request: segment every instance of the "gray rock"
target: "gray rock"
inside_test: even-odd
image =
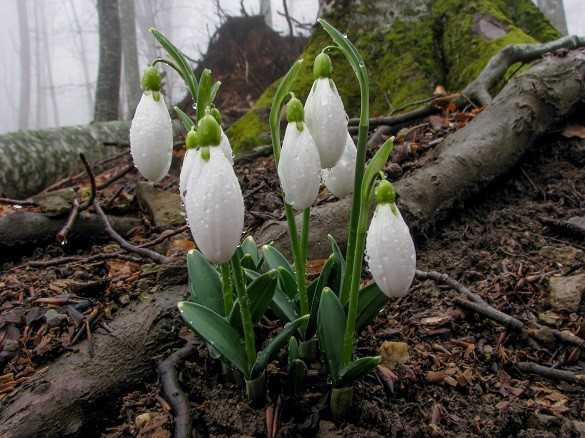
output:
[[[142,207],[152,219],[155,226],[159,229],[175,228],[185,224],[185,217],[182,211],[180,197],[178,193],[168,192],[155,188],[152,184],[145,182],[138,182],[136,186],[136,192],[139,203]]]
[[[48,326],[52,328],[53,327],[57,327],[59,326],[67,320],[67,316],[58,312],[54,309],[49,309],[45,314],[45,320]]]
[[[549,280],[550,292],[550,305],[556,310],[564,310],[573,312],[577,311],[581,301],[582,296],[585,291],[585,273],[576,275],[563,277],[553,277]]]
[[[32,198],[32,199],[39,207],[42,213],[52,217],[68,214],[73,204],[73,201],[76,197],[76,192],[72,187],[47,193],[42,193]]]

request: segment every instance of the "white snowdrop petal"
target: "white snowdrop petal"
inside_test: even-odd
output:
[[[233,165],[234,161],[233,154],[230,142],[222,128],[221,130],[221,141],[219,146],[228,160],[231,165]]]
[[[355,166],[357,154],[356,146],[350,134],[347,132],[346,142],[342,156],[332,169],[324,169],[322,172],[323,180],[329,191],[339,198],[341,198],[349,194],[353,193],[355,173]]]
[[[186,209],[189,226],[197,247],[211,263],[224,263],[230,260],[240,242],[244,224],[244,201],[238,180],[232,167],[219,147],[211,147],[210,152],[210,159],[206,161],[202,160],[201,171],[197,179],[190,175],[186,197]]]
[[[305,122],[311,133],[318,149],[321,161],[321,165],[324,169],[333,167],[340,158],[343,153],[346,141],[346,137],[348,121],[346,113],[341,99],[331,79],[325,78],[320,78],[315,81],[305,104]]]
[[[288,123],[278,166],[278,174],[285,197],[285,201],[297,210],[302,210],[311,206],[317,197],[319,191],[321,170],[319,154],[309,130],[305,127],[300,132],[296,123]]]
[[[155,101],[151,93],[144,93],[136,109],[130,128],[130,141],[132,158],[135,166],[144,177],[154,182],[158,182],[167,175],[171,164],[173,145],[173,136],[171,119],[165,104],[164,98],[161,93],[159,101]]]
[[[186,154],[185,152],[179,180],[179,188],[181,199],[184,204],[189,182],[191,177],[197,179],[201,171],[202,165],[201,153],[199,149],[187,149]]]
[[[397,208],[396,209],[397,215],[393,212],[390,204],[381,204],[377,206],[367,234],[366,245],[366,257],[369,268],[375,282],[388,297],[400,297],[406,295],[414,278],[416,266],[416,256],[414,244],[408,228]]]

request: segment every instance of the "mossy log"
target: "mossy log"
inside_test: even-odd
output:
[[[100,329],[93,335],[91,352],[87,340],[80,345],[80,351],[65,355],[49,366],[47,371],[37,375],[0,403],[0,437],[15,438],[86,436],[94,436],[104,422],[116,409],[115,400],[120,393],[134,386],[143,385],[145,380],[153,378],[156,371],[156,358],[165,352],[169,345],[178,339],[178,330],[181,326],[175,304],[184,296],[185,287],[172,287],[152,296],[148,296],[124,309],[114,320],[108,323],[108,331]]]
[[[459,91],[478,76],[492,56],[508,45],[552,41],[561,36],[531,0],[377,0],[372,1],[342,0],[333,2],[324,12],[324,17],[341,30],[346,32],[364,57],[370,78],[371,98],[370,106],[373,115],[388,114],[406,104],[429,97],[439,83],[451,92]],[[266,89],[250,111],[230,127],[228,134],[235,150],[242,150],[265,143],[265,134],[269,132],[267,122],[270,103],[277,83]],[[331,51],[334,67],[333,76],[350,117],[359,115],[359,88],[351,68],[340,53]],[[312,82],[312,64],[314,57],[332,41],[321,28],[317,26],[303,52],[304,65],[292,90],[303,100],[309,92]]]
[[[412,231],[427,233],[432,226],[465,201],[511,170],[539,137],[576,110],[585,97],[585,53],[581,50],[575,50],[562,57],[548,57],[510,81],[487,108],[465,127],[446,138],[433,152],[432,158],[428,164],[398,181],[395,186],[399,196],[398,204]],[[326,257],[330,252],[327,234],[333,235],[342,246],[347,240],[347,220],[352,199],[346,199],[314,208],[311,213],[310,256],[314,258]],[[290,253],[287,224],[283,222],[268,222],[257,236],[259,243],[273,242],[286,253]]]

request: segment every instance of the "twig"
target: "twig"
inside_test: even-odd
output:
[[[144,248],[153,246],[158,244],[171,237],[181,233],[189,229],[189,225],[185,225],[175,230],[168,230],[160,234],[161,235],[157,238],[148,242],[138,245],[139,248]]]
[[[440,112],[439,108],[433,105],[428,105],[421,108],[405,113],[393,116],[380,117],[370,118],[370,126],[374,127],[382,125],[392,126],[417,119],[423,118]],[[349,120],[349,126],[354,126],[360,123],[358,118],[353,118]]]
[[[184,347],[170,355],[167,359],[158,363],[157,367],[159,372],[163,395],[172,407],[174,415],[174,431],[173,436],[176,438],[192,438],[192,424],[189,400],[180,387],[177,374],[177,369],[195,350],[193,344],[187,344]]]
[[[532,362],[520,362],[515,365],[523,372],[538,374],[538,375],[556,380],[563,380],[581,385],[585,385],[585,371],[578,373],[566,370],[561,370],[550,367],[543,366]]]
[[[541,44],[516,44],[507,46],[494,55],[482,71],[477,79],[472,82],[463,90],[463,94],[484,106],[489,105],[493,100],[489,91],[504,75],[510,66],[518,62],[527,63],[540,58],[545,54],[560,49],[573,49],[585,46],[585,37],[571,36],[567,36],[557,40]]]
[[[415,277],[421,281],[430,280],[447,285],[466,296],[470,300],[476,303],[485,303],[482,297],[475,293],[465,286],[457,281],[453,279],[446,274],[441,273],[434,271],[425,272],[425,271],[416,270]]]
[[[57,241],[63,244],[65,244],[67,237],[69,233],[73,227],[76,221],[80,211],[80,205],[78,200],[74,198],[73,205],[70,211],[68,218],[64,226],[59,232],[56,237]]]
[[[522,331],[525,326],[523,322],[509,315],[504,313],[485,303],[470,302],[470,301],[460,298],[455,298],[454,300],[457,305],[466,308],[497,322],[513,330]]]
[[[130,172],[130,171],[134,169],[134,164],[130,164],[124,168],[104,182],[98,185],[96,189],[103,189],[109,187],[111,184],[120,179]]]
[[[19,200],[7,198],[0,197],[0,204],[6,204],[24,206],[34,206],[38,205],[33,201],[27,200]]]

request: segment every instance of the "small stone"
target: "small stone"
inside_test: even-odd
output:
[[[185,224],[185,218],[182,212],[180,195],[176,193],[164,191],[156,188],[151,184],[146,182],[138,182],[136,186],[136,192],[139,203],[151,217],[155,226],[160,229],[165,229],[174,228]]]
[[[32,198],[32,201],[36,203],[40,208],[41,212],[49,216],[60,216],[68,213],[73,205],[73,201],[76,197],[76,192],[72,187],[47,193],[42,193]]]
[[[137,428],[141,429],[151,421],[152,417],[151,413],[145,413],[138,415],[135,419],[135,424]]]
[[[60,326],[63,322],[67,321],[67,316],[58,312],[54,309],[49,309],[45,314],[45,320],[48,326],[52,328]]]
[[[409,349],[408,344],[402,342],[384,341],[379,350],[381,357],[381,364],[389,369],[394,369],[396,365],[406,363],[410,358],[409,353]]]
[[[564,310],[572,312],[577,311],[580,304],[583,292],[585,292],[585,273],[566,277],[553,277],[549,279],[550,292],[550,303],[553,309],[558,310]]]
[[[567,221],[571,224],[584,230],[585,232],[585,216],[579,216],[581,217],[576,216],[574,217],[572,217]]]
[[[563,319],[559,314],[551,310],[547,310],[547,311],[539,313],[538,316],[539,321],[549,326],[556,327],[557,327],[562,323]]]
[[[576,264],[580,260],[582,260],[585,254],[582,250],[574,248],[575,247],[565,245],[560,247],[549,246],[545,246],[540,249],[539,254],[565,266],[571,266]]]

